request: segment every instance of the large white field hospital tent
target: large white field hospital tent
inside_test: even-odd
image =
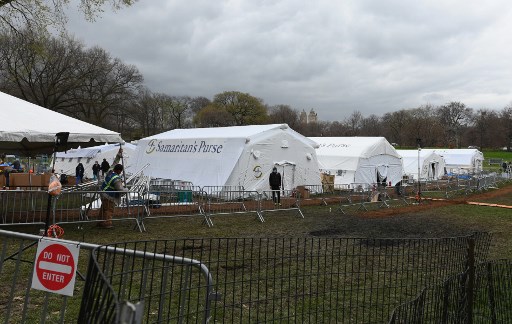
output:
[[[314,146],[314,142],[294,131],[286,124],[275,124],[271,125],[258,125],[211,128],[176,129],[139,140],[134,157],[137,170],[149,164],[143,174],[156,178],[189,181],[195,186],[242,186],[247,191],[255,191],[270,190],[268,178],[275,165],[282,176],[284,189],[290,190],[300,185],[321,185],[320,173]]]
[[[408,176],[411,179],[418,179],[418,171],[420,179],[434,180],[442,177],[445,173],[445,162],[444,158],[433,151],[420,149],[422,150],[397,150],[402,159],[404,170],[404,176]]]
[[[403,168],[401,158],[393,146],[383,137],[308,137],[320,145],[316,150],[321,171],[335,176],[334,184],[342,185],[359,184],[372,184],[385,182],[394,185],[402,180]]]
[[[79,120],[36,105],[7,94],[0,92],[0,114],[2,117],[2,125],[0,128],[0,152],[8,154],[18,154],[28,156],[32,156],[42,153],[52,153],[55,145],[55,134],[62,132],[69,132],[68,145],[67,147],[92,146],[107,142],[112,143],[118,143],[123,142],[120,134]],[[64,146],[58,149],[64,150]]]
[[[96,160],[101,165],[104,158],[111,166],[119,150],[120,146],[119,144],[106,144],[93,147],[71,149],[65,152],[57,152],[55,162],[55,172],[62,173],[69,175],[75,175],[75,170],[78,163],[82,163],[85,169],[84,176],[86,178],[93,178],[92,167]],[[136,146],[129,143],[122,144],[123,153],[123,157],[122,161],[126,174],[131,174],[137,170],[133,170],[133,161],[132,157],[134,154]]]
[[[480,172],[483,170],[483,165],[484,157],[482,152],[477,149],[439,149],[421,149],[427,151],[433,151],[441,156],[445,159],[447,173],[464,173],[471,172],[469,173]]]

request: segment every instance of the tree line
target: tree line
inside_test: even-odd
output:
[[[0,90],[41,106],[120,133],[127,140],[137,139],[177,128],[212,127],[276,123],[286,123],[293,129],[306,136],[384,136],[391,142],[404,146],[416,146],[419,138],[424,147],[466,147],[471,145],[483,148],[512,148],[512,103],[499,111],[484,108],[473,109],[460,102],[450,102],[439,106],[427,105],[390,112],[380,116],[375,115],[365,116],[356,110],[342,120],[306,122],[300,118],[300,109],[284,104],[270,106],[263,99],[238,91],[225,91],[216,95],[211,99],[202,96],[194,97],[153,92],[144,85],[144,78],[136,66],[127,64],[98,47],[87,48],[84,44],[70,36],[63,34],[58,37],[39,31],[26,29],[22,30],[5,30],[0,35]],[[340,113],[348,111],[340,108]]]

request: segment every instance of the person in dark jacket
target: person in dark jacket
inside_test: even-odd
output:
[[[110,169],[110,165],[106,160],[105,158],[104,158],[101,164],[102,177],[104,178],[106,174],[109,170]]]
[[[275,205],[281,205],[280,200],[281,177],[281,174],[278,172],[276,167],[274,167],[272,172],[269,177],[269,184],[272,191],[272,198]]]
[[[101,167],[98,161],[95,161],[95,162],[92,167],[93,175],[93,180],[95,180],[95,181],[99,179],[99,173],[101,169]]]
[[[77,166],[75,171],[76,181],[77,186],[78,184],[79,183],[83,183],[83,179],[85,170],[83,165],[80,161]]]
[[[113,169],[109,171],[105,177],[103,182],[101,186],[101,197],[100,195],[101,203],[100,216],[103,221],[97,224],[99,227],[106,228],[113,228],[112,221],[116,204],[119,205],[121,201],[121,193],[129,191],[124,187],[123,182],[121,175],[123,168],[122,164],[116,164]]]

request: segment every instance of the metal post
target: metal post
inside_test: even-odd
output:
[[[63,145],[67,144],[67,141],[69,136],[69,132],[60,132],[55,135],[55,139],[53,153],[52,173],[53,175],[54,173],[55,161],[56,157],[56,153],[59,145]],[[45,236],[47,232],[49,227],[50,218],[50,214],[52,206],[52,196],[48,192],[47,209],[45,225]]]
[[[418,149],[418,188],[417,195],[418,203],[421,203],[421,189],[420,170],[420,161],[421,143],[421,138],[417,138],[416,140]]]

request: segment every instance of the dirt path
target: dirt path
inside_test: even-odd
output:
[[[393,208],[381,209],[373,211],[369,211],[364,213],[363,217],[381,217],[412,213],[451,205],[464,204],[468,202],[477,202],[488,199],[504,196],[512,196],[512,185],[509,185],[502,188],[482,193],[475,194],[464,197],[444,200],[430,200],[418,205],[411,205]]]

